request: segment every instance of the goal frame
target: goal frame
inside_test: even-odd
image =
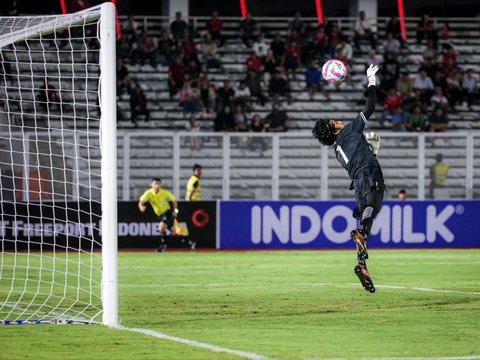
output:
[[[82,23],[87,17],[89,21],[100,21],[97,30],[97,36],[100,42],[99,63],[100,76],[97,90],[100,110],[99,136],[101,160],[100,159],[101,195],[100,235],[101,245],[101,323],[107,326],[114,327],[118,326],[118,282],[117,237],[117,156],[116,111],[116,43],[115,4],[108,2],[73,14],[57,15],[45,18],[39,23],[32,22],[30,27],[25,29],[15,29],[11,32],[0,35],[0,49],[9,44],[45,35],[68,28],[70,24]],[[2,324],[43,323],[38,320],[32,321],[1,321]],[[53,323],[65,323],[61,318]],[[67,321],[67,323],[77,323],[74,321]],[[94,12],[93,16],[88,14]]]

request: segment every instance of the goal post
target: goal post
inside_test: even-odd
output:
[[[0,296],[0,324],[43,323],[102,323],[109,326],[118,325],[117,250],[117,187],[115,11],[113,3],[106,3],[74,14],[24,17],[0,17]]]

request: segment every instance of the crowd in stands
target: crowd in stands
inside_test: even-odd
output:
[[[222,69],[222,60],[217,51],[226,44],[226,37],[223,33],[223,23],[217,11],[213,12],[206,24],[206,31],[202,33],[191,27],[178,11],[168,29],[164,29],[158,39],[141,30],[133,16],[129,16],[123,27],[123,37],[118,41],[117,94],[130,94],[131,120],[136,125],[139,114],[149,118],[148,105],[140,83],[131,84],[128,71],[123,60],[127,59],[132,64],[168,67],[168,86],[170,99],[178,101],[178,107],[188,122],[188,129],[201,129],[199,118],[212,119],[215,131],[287,131],[289,127],[288,117],[281,104],[293,102],[292,90],[304,89],[312,101],[318,91],[326,100],[330,99],[327,83],[322,79],[320,65],[332,56],[343,61],[350,70],[353,56],[364,56],[366,68],[371,64],[380,65],[377,86],[379,103],[384,106],[382,114],[377,117],[381,127],[390,127],[395,131],[444,131],[448,129],[449,114],[456,112],[458,105],[464,103],[471,109],[478,97],[478,80],[472,69],[458,67],[458,55],[449,40],[449,28],[446,23],[437,29],[427,14],[423,16],[416,28],[416,42],[408,44],[403,40],[398,19],[392,16],[385,28],[385,33],[379,34],[365,12],[361,11],[352,28],[353,36],[349,37],[326,17],[322,25],[307,23],[297,11],[285,27],[285,31],[272,34],[264,31],[261,23],[249,14],[239,22],[237,35],[247,50],[245,60],[245,77],[237,83],[226,79],[221,85],[213,83],[208,77],[209,69]],[[415,72],[409,73],[403,63],[409,45],[423,51],[421,64]],[[271,106],[271,112],[263,119],[258,112],[258,107]],[[305,82],[301,84],[297,81],[299,72],[304,73]],[[352,79],[347,76],[346,85],[352,84]],[[367,46],[369,50],[365,58]]]

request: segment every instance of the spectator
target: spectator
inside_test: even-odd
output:
[[[369,21],[366,17],[365,11],[360,11],[359,16],[354,25],[354,34],[353,41],[355,46],[357,50],[361,50],[360,44],[360,40],[364,39],[369,41],[372,49],[375,50],[376,48],[376,36],[372,26]]]
[[[189,30],[188,29],[184,31],[184,34],[181,47],[184,55],[186,59],[193,60],[198,63],[198,61],[197,50],[196,45],[191,35]]]
[[[280,95],[288,98],[288,102],[292,102],[291,101],[290,87],[285,75],[284,77],[278,71],[274,73],[272,78],[269,83],[269,95],[276,101]]]
[[[396,87],[397,93],[398,91],[404,100],[408,101],[414,97],[414,86],[412,81],[408,73],[404,72],[401,76],[396,82]]]
[[[434,95],[432,96],[430,101],[432,106],[436,107],[440,107],[445,111],[447,111],[449,106],[447,98],[444,95],[441,87],[436,87],[434,90]]]
[[[351,60],[353,56],[353,49],[351,45],[346,37],[344,37],[343,39],[342,37],[340,44],[337,45],[336,50],[336,57],[343,62],[346,67],[350,68],[351,64]]]
[[[393,33],[389,32],[388,31],[386,40],[383,47],[384,47],[384,53],[386,54],[387,52],[392,54],[396,58],[400,52],[401,46],[400,42],[394,37]]]
[[[135,54],[135,58],[139,58],[141,66],[145,65],[146,60],[149,60],[150,64],[155,69],[157,65],[157,57],[156,55],[157,45],[153,37],[152,37],[147,33],[149,32],[143,31],[138,42]],[[134,58],[134,64],[136,61]]]
[[[250,125],[250,131],[255,132],[264,132],[265,128],[262,120],[259,114],[257,113],[252,117]],[[258,147],[260,147],[261,151],[265,151],[267,147],[267,144],[264,137],[262,136],[253,136],[251,139],[250,146],[250,150],[254,150]]]
[[[289,21],[289,30],[290,34],[294,31],[298,32],[301,36],[303,36],[305,32],[305,27],[306,29],[305,23],[301,18],[301,13],[298,11],[296,11],[293,19]]]
[[[389,73],[392,77],[395,82],[398,80],[400,72],[400,65],[392,53],[388,52],[387,51],[384,55],[384,61],[382,67],[382,74],[384,77],[386,73]]]
[[[202,70],[199,64],[192,58],[190,58],[187,63],[187,65],[185,68],[185,79],[193,83],[197,82],[197,81],[201,74]]]
[[[52,111],[54,107],[58,109],[60,106],[60,98],[58,90],[54,86],[45,76],[43,83],[42,87],[41,87],[36,99],[40,105],[44,112]]]
[[[390,33],[392,34],[394,39],[398,40],[400,42],[401,48],[404,48],[404,41],[402,38],[402,36],[400,24],[398,17],[394,16],[392,16],[387,23],[386,28],[386,38],[389,32]]]
[[[384,100],[384,111],[379,119],[379,123],[381,127],[384,127],[384,123],[386,118],[390,115],[390,116],[397,112],[398,109],[401,108],[402,102],[402,98],[400,93],[396,92],[394,88],[390,88],[387,95]]]
[[[453,66],[456,66],[458,58],[458,56],[456,52],[454,51],[453,47],[449,44],[445,44],[443,45],[444,51],[442,56],[443,58],[443,63],[447,63],[451,58]]]
[[[182,13],[178,10],[175,15],[175,19],[170,25],[170,32],[172,35],[175,41],[177,42],[183,38],[184,32],[188,29],[188,25],[187,24],[182,18]]]
[[[449,169],[449,166],[443,162],[443,155],[439,152],[435,157],[435,163],[430,168],[430,180],[431,178],[430,187],[430,198],[434,199],[437,198],[436,193],[436,189],[441,189],[445,187]]]
[[[459,102],[462,97],[462,79],[459,70],[455,66],[449,73],[446,78],[447,90],[446,94],[448,94],[448,99],[450,108],[455,112],[456,110],[455,106]]]
[[[440,39],[445,40],[443,41],[448,41],[450,37],[449,33],[450,29],[449,25],[446,23],[442,25],[439,31]]]
[[[215,42],[218,42],[218,46],[221,47],[224,45],[225,41],[224,36],[220,33],[223,29],[223,21],[219,18],[217,9],[212,12],[212,16],[207,22],[206,27],[212,38]]]
[[[407,193],[405,189],[401,189],[398,193],[398,200],[403,201],[407,200],[407,196],[408,197]]]
[[[429,15],[425,14],[419,22],[417,26],[417,30],[416,34],[417,44],[420,45],[423,39],[431,39],[433,42],[435,49],[437,46],[438,36],[436,30],[433,25],[433,23],[430,19]]]
[[[263,79],[264,83],[268,84],[273,75],[277,70],[277,63],[272,51],[271,49],[267,51],[267,54],[265,58],[262,62],[264,71],[263,75]]]
[[[429,58],[433,61],[431,62],[436,62],[438,57],[437,49],[435,47],[432,39],[428,39],[427,41],[426,48],[423,53],[423,57],[424,59]]]
[[[247,87],[249,88],[251,96],[255,96],[262,106],[264,106],[267,99],[263,93],[263,92],[260,81],[260,76],[255,71],[251,70],[249,70],[246,78],[244,81]]]
[[[210,33],[205,33],[204,40],[202,46],[202,52],[203,60],[205,64],[207,69],[214,68],[221,68],[221,63],[217,55],[217,47],[216,43],[212,37]]]
[[[395,79],[391,76],[391,74],[387,72],[381,79],[380,85],[378,91],[378,100],[381,104],[382,103],[387,95],[390,88],[395,88],[396,83]],[[367,88],[367,83],[364,82],[364,86],[366,90]],[[377,78],[377,84],[379,83],[378,76]]]
[[[275,58],[277,64],[279,64],[280,63],[285,51],[285,44],[281,37],[281,33],[276,33],[274,38],[270,45],[270,49],[271,49]]]
[[[224,80],[223,87],[219,88],[217,91],[217,97],[218,99],[217,104],[217,108],[221,110],[227,105],[229,105],[230,106],[234,97],[234,90],[231,86],[230,84],[230,80],[226,79],[228,80]]]
[[[246,61],[247,71],[253,70],[255,73],[260,73],[262,66],[262,62],[261,58],[259,58],[255,52],[255,51],[251,50],[250,55],[247,59]]]
[[[159,63],[163,66],[168,66],[171,64],[173,55],[175,51],[175,47],[174,43],[172,39],[170,39],[169,33],[165,30],[161,32],[161,36],[158,45]]]
[[[329,46],[331,53],[330,52],[330,57],[334,57],[337,46],[339,45],[344,36],[338,29],[336,25],[332,25],[331,30],[329,33],[327,29],[327,34],[329,38]]]
[[[192,151],[196,150],[200,150],[202,146],[202,142],[201,139],[196,133],[200,132],[200,125],[195,116],[191,116],[188,123],[187,122],[186,130],[193,134],[189,137],[189,141],[190,145]],[[190,200],[192,199],[188,199],[186,200]]]
[[[247,12],[245,19],[241,20],[240,25],[240,36],[246,47],[251,48],[251,41],[261,34],[260,26],[257,21],[253,19],[250,12]]]
[[[225,106],[217,115],[214,121],[214,129],[216,132],[223,131],[232,131],[234,128],[234,118],[230,105],[225,105]]]
[[[426,71],[427,75],[432,78],[436,72],[436,71],[440,70],[439,64],[435,62],[430,58],[424,58],[421,65],[418,70],[420,73],[422,70]]]
[[[186,81],[184,84],[182,89],[179,94],[179,105],[182,109],[184,116],[194,116],[197,111],[198,113],[199,107],[199,102],[195,91],[192,87],[190,82]]]
[[[234,130],[238,132],[239,131],[243,131],[247,128],[248,120],[247,116],[241,104],[237,104],[235,107],[234,118]]]
[[[470,110],[472,110],[472,106],[475,100],[477,99],[478,95],[478,89],[477,87],[478,81],[477,77],[473,75],[473,69],[469,68],[468,70],[467,68],[466,74],[463,79],[462,86],[464,99],[465,99]]]
[[[117,60],[116,76],[117,84],[117,95],[122,95],[125,91],[130,94],[131,87],[130,85],[129,72],[127,68],[124,64],[123,59],[119,58]]]
[[[272,105],[272,111],[267,115],[266,119],[267,131],[270,132],[283,132],[287,131],[289,127],[287,114],[284,111],[280,110],[279,103],[274,101]]]
[[[254,42],[252,48],[255,53],[259,58],[264,59],[266,56],[269,49],[269,46],[264,42],[263,37],[260,35],[256,37]]]
[[[437,70],[434,74],[432,78],[433,85],[436,87],[440,87],[444,93],[445,95],[448,87],[445,76],[443,74],[440,70]]]
[[[315,51],[317,55],[316,57],[323,61],[327,55],[331,54],[331,50],[329,44],[329,38],[325,30],[324,26],[319,25],[317,29],[315,29],[312,35],[312,43]]]
[[[174,95],[178,93],[179,90],[183,88],[184,83],[186,74],[186,69],[182,62],[181,56],[176,56],[174,63],[170,66],[168,76],[168,81],[170,98],[172,99]]]
[[[211,85],[206,78],[200,81],[200,85],[197,90],[196,96],[201,102],[204,112],[209,114],[213,112],[215,108],[215,104],[216,94],[214,89]]]
[[[284,67],[287,73],[287,74],[291,73],[294,81],[296,77],[296,70],[301,67],[301,50],[299,46],[294,42],[290,42],[285,49],[283,57],[281,61],[280,66]]]
[[[434,132],[444,132],[447,130],[448,124],[448,119],[446,114],[442,107],[436,106],[438,107],[435,107],[432,114],[429,119],[429,126],[428,124],[429,131]]]
[[[406,132],[407,130],[408,120],[408,116],[403,110],[401,107],[397,107],[391,116],[392,128],[393,132]]]
[[[414,89],[419,91],[420,93],[420,98],[423,104],[430,104],[430,99],[433,94],[433,88],[434,90],[432,79],[428,76],[426,71],[425,70],[421,70],[419,75],[417,75],[414,81]]]
[[[247,108],[249,107],[249,103],[251,99],[251,94],[249,89],[244,81],[240,81],[239,86],[235,88],[233,101],[235,105],[237,104],[241,104],[243,108]]]
[[[365,62],[365,65],[367,69],[370,65],[379,65],[379,62],[376,56],[376,52],[375,50],[371,50]]]
[[[316,62],[313,59],[310,64],[305,73],[305,77],[306,85],[310,98],[310,100],[313,100],[315,92],[319,91],[329,100],[330,98],[325,86],[326,84],[322,77],[321,72]]]
[[[426,130],[428,124],[428,120],[426,116],[423,112],[422,108],[420,104],[416,104],[413,109],[413,110],[412,114],[410,114],[408,123],[407,127],[410,131],[415,132],[422,132]]]
[[[135,127],[138,127],[137,120],[138,115],[145,115],[145,121],[149,121],[150,112],[147,108],[147,104],[146,97],[138,81],[135,86],[132,90],[130,98],[131,120]]]
[[[125,39],[125,43],[127,44],[126,50],[125,48],[127,54],[130,54],[132,51],[134,43],[138,40],[138,28],[139,28],[138,24],[133,15],[129,14],[127,18],[122,25],[123,32],[123,36],[121,37]]]

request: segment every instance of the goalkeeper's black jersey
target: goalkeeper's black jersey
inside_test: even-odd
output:
[[[353,121],[349,123],[341,130],[336,139],[334,146],[336,157],[339,162],[347,171],[351,180],[355,178],[359,170],[372,167],[381,167],[376,157],[372,152],[363,134],[363,130],[367,122],[367,120],[374,111],[376,99],[375,92],[375,86],[369,86],[369,95],[366,106],[362,112]]]

